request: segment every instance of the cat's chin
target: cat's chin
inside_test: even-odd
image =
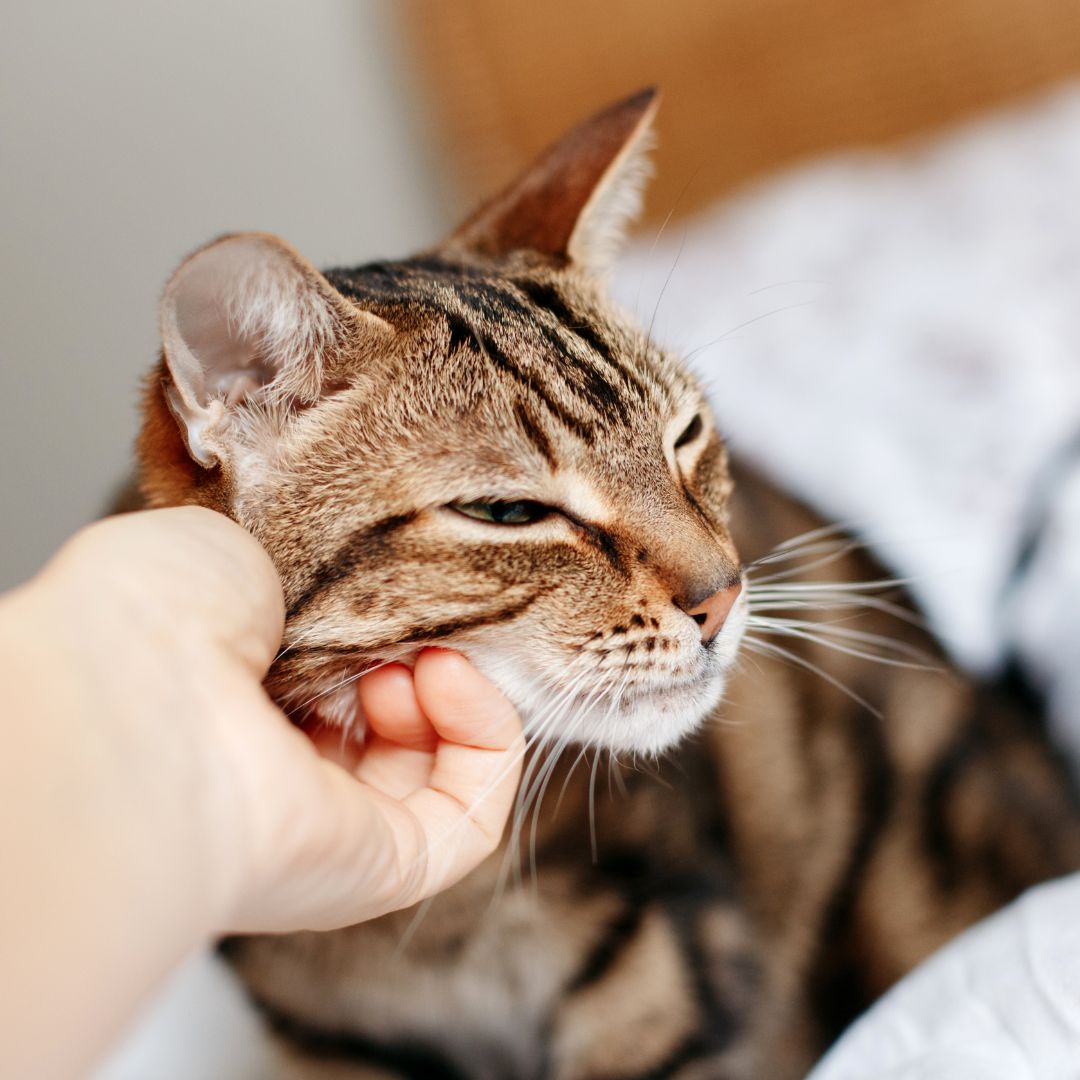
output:
[[[502,641],[455,645],[491,680],[520,711],[529,741],[557,748],[573,745],[606,749],[618,754],[654,756],[672,748],[699,728],[720,703],[746,627],[748,609],[744,592],[718,637],[705,649],[694,634],[682,641],[682,652],[669,658],[673,669],[666,670],[658,664],[650,668],[579,669],[572,657],[561,670],[554,670],[534,651],[524,653]]]
[[[722,700],[730,664],[726,658],[709,657],[695,676],[672,680],[658,678],[646,685],[600,690],[585,688],[541,691],[530,678],[476,652],[471,657],[478,668],[494,682],[519,710],[530,742],[559,749],[573,745],[600,748],[632,756],[654,756],[670,749],[699,728]]]
[[[573,745],[606,749],[617,754],[652,756],[663,753],[694,732],[719,705],[746,625],[747,608],[744,600],[733,610],[720,635],[705,649],[693,634],[681,642],[681,651],[662,664],[605,667],[581,653],[562,664],[539,649],[521,649],[520,639],[485,634],[444,642],[465,655],[517,707],[530,743],[562,749]],[[362,742],[367,725],[356,693],[360,667],[353,671],[327,670],[318,681],[307,681],[278,690],[274,697],[304,726],[338,728]],[[366,658],[364,665],[373,669],[390,660],[412,666],[420,646],[397,646],[391,655]],[[590,660],[588,667],[574,663],[583,659]]]
[[[599,709],[594,717],[586,716],[584,726],[586,735],[579,741],[620,754],[654,756],[667,751],[698,729],[721,701],[726,681],[725,673],[712,673],[686,685],[634,694],[622,700],[614,711]]]
[[[535,705],[537,694],[523,690],[519,681],[488,671],[490,677],[522,713],[527,734],[548,745],[583,745],[606,749],[618,754],[654,756],[668,750],[696,730],[721,701],[726,681],[725,671],[709,670],[697,678],[658,688],[636,688],[615,698],[583,693],[566,698],[557,709],[559,723],[555,723],[554,707],[559,697]],[[360,739],[367,723],[359,712],[355,686],[350,685],[340,690],[318,694],[318,703],[306,714],[308,728],[323,726],[341,729]]]

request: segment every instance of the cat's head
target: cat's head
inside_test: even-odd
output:
[[[725,524],[729,484],[723,448],[696,382],[607,301],[602,281],[612,243],[636,206],[655,95],[647,91],[605,111],[568,134],[440,246],[417,258],[320,273],[280,239],[258,233],[226,237],[196,252],[176,271],[165,292],[162,311],[163,357],[148,389],[141,452],[144,490],[153,505],[199,502],[223,510],[259,537],[279,568],[288,603],[287,648],[271,673],[270,688],[289,708],[346,724],[356,718],[355,675],[377,659],[408,658],[425,643],[452,646],[467,654],[516,703],[533,732],[620,750],[652,752],[670,745],[693,728],[718,700],[745,621],[738,560]]]

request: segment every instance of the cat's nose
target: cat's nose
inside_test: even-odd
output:
[[[742,589],[741,581],[722,588],[690,607],[683,607],[687,614],[699,624],[702,641],[707,644],[718,634],[734,605]]]

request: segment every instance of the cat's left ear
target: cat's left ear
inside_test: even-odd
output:
[[[651,145],[651,127],[659,101],[659,92],[651,87],[603,110],[566,134],[539,157],[515,182],[480,208],[454,233],[445,247],[496,257],[522,250],[534,251],[602,274],[610,268],[630,221],[640,210],[642,188],[649,172],[647,152]]]
[[[335,359],[347,352],[382,342],[394,332],[382,319],[349,303],[309,262],[282,240],[269,234],[247,233],[223,237],[191,255],[174,274],[164,292],[161,309],[161,327],[165,368],[165,398],[179,426],[190,457],[206,469],[229,458],[253,406],[264,416],[288,417],[293,411],[318,401],[330,383]]]

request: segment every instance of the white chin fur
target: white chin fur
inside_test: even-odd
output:
[[[582,744],[628,754],[654,755],[665,751],[693,732],[719,703],[746,624],[747,606],[744,593],[693,679],[666,679],[661,671],[654,672],[646,685],[629,686],[620,696],[596,691],[599,672],[577,671],[572,663],[551,676],[536,670],[537,654],[524,655],[506,648],[503,643],[447,643],[463,652],[507,697],[520,711],[528,737],[550,744]],[[696,640],[687,648],[699,649]]]
[[[625,699],[615,711],[603,706],[580,712],[582,737],[577,740],[618,753],[652,756],[668,750],[694,731],[721,700],[725,682],[724,674],[708,676],[691,686],[650,693]]]

